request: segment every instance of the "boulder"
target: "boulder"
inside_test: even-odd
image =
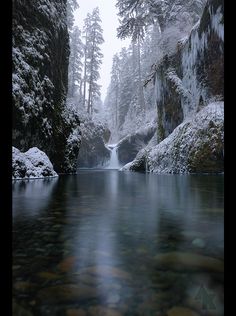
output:
[[[24,179],[35,178],[54,177],[59,175],[54,171],[52,163],[44,152],[40,150],[36,147],[31,148],[25,153],[20,152],[17,148],[13,147],[12,150],[12,179]]]
[[[134,134],[129,135],[118,142],[117,149],[119,162],[122,164],[126,164],[132,161],[140,150],[147,146],[147,145],[155,133],[156,131],[156,123],[152,123],[154,124],[151,124],[145,128],[140,129]]]

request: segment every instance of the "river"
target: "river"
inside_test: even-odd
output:
[[[115,170],[82,170],[76,175],[67,175],[45,180],[13,181],[13,315],[69,315],[94,316],[104,315],[117,316],[122,315],[129,316],[142,315],[146,316],[181,315],[186,311],[202,315],[223,315],[223,293],[224,275],[223,270],[224,248],[224,226],[223,175],[161,175],[126,172]]]

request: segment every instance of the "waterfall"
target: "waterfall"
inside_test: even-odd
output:
[[[107,169],[120,169],[121,167],[118,159],[117,150],[116,144],[114,145],[108,145],[108,146],[111,151],[111,157],[109,162],[109,166],[108,164]]]

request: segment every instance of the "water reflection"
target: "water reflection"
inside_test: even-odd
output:
[[[12,187],[14,199],[13,214],[13,219],[18,216],[26,215],[29,216],[35,216],[39,215],[40,210],[42,210],[46,208],[50,200],[53,190],[57,184],[58,178],[50,178],[52,179],[47,179],[23,180],[17,180],[13,182]]]
[[[113,315],[164,315],[171,307],[182,306],[202,314],[201,306],[194,300],[194,295],[201,282],[217,296],[217,307],[213,315],[222,315],[223,269],[222,270],[223,249],[223,176],[183,176],[124,173],[113,170],[87,171],[83,170],[76,176],[63,176],[57,181],[52,179],[48,182],[15,183],[13,193],[13,218],[14,222],[13,245],[13,268],[14,302],[17,310],[24,309],[36,315],[70,315],[71,310],[78,314],[91,316],[108,314]]]

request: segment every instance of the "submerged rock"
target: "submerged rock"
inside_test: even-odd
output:
[[[107,304],[115,304],[119,303],[120,299],[120,295],[119,295],[115,293],[111,293],[113,294],[109,294],[107,300]]]
[[[82,309],[68,309],[66,312],[66,316],[85,316],[88,314]]]
[[[41,279],[49,281],[56,280],[60,279],[61,277],[60,275],[50,272],[44,271],[46,272],[41,272],[36,275]]]
[[[197,247],[200,248],[204,248],[205,246],[205,241],[203,239],[197,238],[192,241],[192,245]]]
[[[19,281],[15,283],[13,287],[16,290],[22,292],[29,292],[35,289],[36,287],[36,285],[29,282],[23,281]]]
[[[215,272],[224,273],[224,264],[221,260],[210,257],[192,253],[182,252],[169,252],[162,254],[158,254],[155,258],[157,268],[177,270],[178,271],[204,271]]]
[[[35,178],[54,177],[59,175],[54,171],[52,163],[44,152],[40,150],[36,147],[31,148],[25,153],[20,152],[17,148],[13,147],[12,150],[12,179],[24,179]]]
[[[74,269],[78,261],[78,257],[72,256],[66,258],[58,264],[58,269],[63,272],[67,272]]]
[[[122,314],[118,311],[114,309],[108,308],[101,306],[94,306],[89,308],[89,314],[87,315],[92,316],[122,316]]]
[[[77,302],[97,298],[98,294],[96,290],[96,289],[93,288],[88,286],[82,285],[84,286],[79,286],[72,284],[65,284],[63,285],[58,285],[45,288],[39,291],[37,295],[37,299],[44,303],[56,303],[61,304],[59,303]]]
[[[27,310],[23,307],[21,306],[13,300],[12,307],[12,315],[17,316],[32,316],[34,315],[30,312],[32,311]]]
[[[100,266],[95,266],[82,269],[78,271],[81,274],[85,274],[83,273],[89,274],[96,275],[100,277],[109,278],[119,278],[127,280],[131,279],[131,275],[129,273],[118,268],[113,267],[109,266],[102,265]]]
[[[188,308],[182,307],[175,307],[171,308],[171,309],[167,311],[167,315],[170,316],[199,316],[199,314]]]

